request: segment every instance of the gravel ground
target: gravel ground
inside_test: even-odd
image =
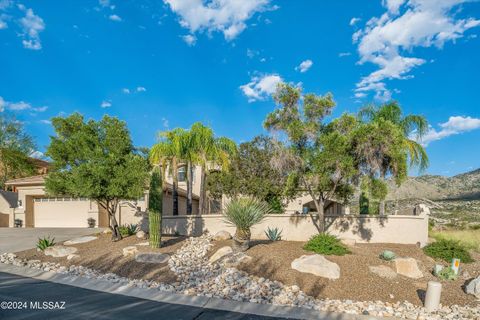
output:
[[[45,256],[42,252],[32,249],[16,253],[18,258],[30,260],[39,260],[42,262],[50,262],[59,263],[63,266],[69,267],[73,265],[79,265],[103,273],[113,273],[119,276],[134,279],[154,280],[158,282],[167,283],[171,283],[176,281],[176,275],[168,268],[168,263],[158,264],[141,263],[137,262],[131,257],[124,257],[122,253],[123,248],[147,241],[138,239],[134,236],[130,236],[116,242],[111,242],[111,234],[98,234],[98,239],[86,243],[73,245],[79,250],[75,253],[81,256],[79,259],[67,260],[66,257],[60,258],[56,258],[49,256]],[[166,253],[170,255],[174,254],[184,243],[185,237],[164,237],[162,239],[162,248],[157,249],[153,249],[148,246],[137,245],[139,252],[157,252]]]
[[[299,272],[290,268],[290,263],[295,259],[303,255],[312,253],[302,249],[304,242],[284,241],[270,242],[262,241],[253,243],[253,246],[245,253],[253,258],[250,262],[240,264],[237,268],[255,276],[279,281],[287,285],[297,285],[307,294],[317,298],[342,299],[350,299],[360,301],[374,301],[379,300],[389,302],[408,301],[416,305],[423,305],[422,300],[428,281],[439,280],[430,273],[436,261],[423,254],[422,250],[414,245],[376,244],[358,244],[351,248],[352,254],[344,256],[327,256],[329,260],[338,264],[341,269],[341,277],[337,280],[330,280],[313,275]],[[469,264],[462,264],[462,274],[456,281],[442,281],[442,305],[478,305],[474,296],[465,294],[462,287],[470,280],[480,275],[480,254],[474,254],[477,262]],[[369,266],[386,265],[395,270],[394,263],[381,260],[377,257],[384,250],[392,250],[400,257],[412,257],[416,259],[425,277],[417,280],[398,275],[395,279],[384,279],[369,271]],[[216,242],[214,247],[211,251],[226,245],[231,245],[231,240]]]

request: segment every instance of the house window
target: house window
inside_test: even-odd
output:
[[[186,166],[183,166],[178,169],[178,181],[181,182],[185,182],[186,180],[186,173],[187,169]]]

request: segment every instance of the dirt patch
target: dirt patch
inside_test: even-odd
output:
[[[132,256],[128,257],[123,256],[123,248],[134,245],[138,248],[139,252],[155,252],[166,253],[170,255],[174,254],[184,243],[185,237],[162,237],[162,248],[157,249],[153,249],[148,246],[142,246],[138,244],[149,240],[140,240],[133,236],[127,237],[117,242],[112,242],[110,234],[98,234],[98,239],[86,243],[71,245],[79,250],[75,253],[81,257],[74,260],[67,260],[66,257],[60,258],[56,258],[49,256],[45,256],[42,252],[32,249],[16,253],[19,258],[36,259],[45,262],[52,262],[59,263],[63,266],[79,265],[93,269],[103,273],[114,273],[120,276],[135,279],[154,280],[158,282],[168,283],[172,283],[176,281],[176,276],[169,268],[167,263],[159,264],[142,263],[136,262]]]
[[[421,306],[428,280],[439,280],[431,274],[435,261],[424,254],[422,250],[414,245],[380,244],[358,244],[351,248],[352,253],[344,256],[328,256],[327,259],[338,264],[341,269],[340,280],[330,280],[313,275],[299,272],[290,268],[291,261],[305,254],[314,254],[302,249],[303,242],[284,241],[270,242],[263,241],[253,243],[250,249],[245,253],[253,258],[250,262],[240,265],[240,269],[253,275],[279,281],[288,285],[297,285],[306,293],[317,298],[344,299],[362,301],[373,301],[380,300],[388,302],[407,301]],[[395,269],[394,262],[387,262],[377,258],[383,250],[390,250],[395,252],[398,257],[411,257],[417,260],[424,277],[416,280],[399,275],[393,279],[385,279],[371,272],[369,266],[385,265]],[[480,254],[473,254],[477,262],[469,264],[462,264],[463,269],[470,275],[468,281],[460,277],[455,281],[442,281],[442,304],[474,305],[477,303],[473,296],[465,294],[462,288],[471,279],[480,275]],[[215,242],[212,252],[220,246],[231,245],[231,240]]]

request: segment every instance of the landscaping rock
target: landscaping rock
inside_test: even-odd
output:
[[[312,255],[304,255],[299,258],[294,260],[291,264],[291,268],[305,273],[311,273],[318,276],[330,279],[338,279],[340,276],[340,268],[337,264],[330,261],[321,255],[317,254]]]
[[[169,260],[170,256],[168,254],[160,253],[137,253],[135,256],[135,261],[145,263],[156,263],[158,264],[165,263]]]
[[[471,294],[480,299],[480,276],[471,281],[469,283],[466,287],[465,290],[467,294]]]
[[[149,244],[149,242],[147,241],[145,242],[138,243],[135,245],[140,246],[148,246]]]
[[[138,251],[137,247],[133,246],[128,246],[124,248],[123,249],[123,256],[125,257],[129,256],[133,256],[138,253]]]
[[[72,260],[80,258],[80,255],[76,254],[71,254],[67,256],[67,260]]]
[[[65,257],[78,251],[78,249],[74,247],[68,247],[60,245],[56,245],[56,246],[49,247],[44,250],[44,254],[47,255],[54,257]]]
[[[64,245],[71,245],[83,243],[89,242],[97,239],[97,237],[95,236],[82,236],[84,237],[75,238],[64,242]]]
[[[232,238],[232,235],[227,231],[223,230],[216,233],[213,238],[214,241],[224,240],[228,240]]]
[[[112,232],[113,231],[109,228],[105,228],[107,229],[104,229],[102,233],[105,234],[111,234]]]
[[[383,278],[389,279],[393,279],[397,277],[397,273],[394,270],[387,266],[383,265],[378,265],[380,266],[369,266],[369,270],[373,273]]]
[[[146,239],[146,233],[143,231],[141,230],[136,233],[136,237],[139,239]]]
[[[422,278],[423,274],[420,270],[418,266],[417,261],[413,258],[396,258],[395,261],[396,272],[401,275],[411,278],[416,279]]]
[[[219,260],[228,255],[230,255],[234,252],[233,251],[232,247],[228,246],[226,246],[219,249],[210,257],[209,262],[209,263],[213,263]]]

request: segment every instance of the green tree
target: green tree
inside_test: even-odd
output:
[[[160,171],[157,166],[153,171],[150,179],[149,196],[148,202],[149,204],[148,208],[149,212],[149,243],[152,248],[161,248],[161,240],[163,201],[163,188],[162,177]]]
[[[428,122],[423,116],[417,115],[408,115],[404,116],[400,106],[397,102],[394,101],[380,106],[369,105],[361,109],[358,115],[359,119],[364,122],[363,129],[359,131],[359,141],[357,150],[361,158],[361,162],[367,170],[368,174],[371,179],[379,179],[381,183],[385,183],[386,177],[391,176],[395,179],[397,184],[401,184],[407,176],[408,172],[408,164],[412,167],[417,167],[421,171],[427,168],[429,163],[428,156],[425,149],[418,141],[427,133],[428,127]],[[384,197],[379,199],[379,212],[381,215],[385,214],[385,202]]]
[[[32,175],[34,172],[34,167],[29,157],[29,156],[35,149],[35,145],[32,138],[26,133],[21,122],[17,121],[13,118],[7,116],[3,113],[0,113],[0,189],[4,189],[4,185],[7,180]]]
[[[279,84],[273,98],[279,107],[267,116],[263,126],[271,131],[278,132],[285,138],[284,147],[279,147],[273,162],[276,168],[287,175],[287,194],[294,195],[307,193],[312,197],[317,212],[316,227],[321,234],[325,231],[324,210],[326,200],[332,200],[338,198],[346,199],[353,193],[351,182],[357,173],[355,159],[352,152],[352,135],[357,123],[355,117],[348,115],[344,115],[328,124],[324,123],[325,116],[330,115],[335,105],[332,95],[319,96],[312,94],[302,94],[300,89],[287,84]]]
[[[84,121],[84,117],[79,112],[65,118],[57,117],[52,119],[52,124],[55,130],[55,136],[51,136],[51,140],[46,153],[52,160],[52,167],[46,179],[46,188],[48,193],[54,195],[67,195],[75,197],[84,197],[94,200],[108,212],[113,241],[121,240],[121,236],[115,214],[121,200],[135,200],[143,195],[147,181],[149,168],[147,159],[138,154],[132,143],[126,123],[113,117],[105,116],[99,121],[92,120]]]
[[[238,154],[231,159],[231,163],[228,171],[219,171],[211,173],[208,178],[207,185],[207,189],[215,198],[219,198],[224,194],[233,198],[241,195],[254,197],[265,202],[269,203],[272,208],[275,212],[281,212],[286,180],[286,176],[272,167],[271,160],[275,155],[275,143],[272,138],[265,136],[258,136],[251,141],[239,144]]]
[[[199,213],[201,214],[205,213],[207,196],[206,192],[207,190],[206,186],[207,176],[213,171],[218,169],[225,170],[229,168],[231,158],[234,157],[237,152],[237,146],[233,141],[225,137],[215,137],[213,130],[199,122],[193,124],[190,131],[193,139],[194,157],[194,162],[201,167],[200,193],[199,202]]]

